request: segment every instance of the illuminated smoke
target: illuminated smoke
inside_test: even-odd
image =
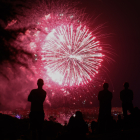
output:
[[[87,103],[91,104],[91,101],[97,97],[97,87],[99,87],[99,81],[103,81],[103,78],[99,75],[97,76],[98,71],[100,75],[100,67],[104,56],[101,44],[98,37],[95,32],[96,29],[91,29],[88,24],[89,20],[85,17],[83,12],[80,10],[73,4],[67,1],[59,1],[48,4],[41,3],[38,7],[34,7],[30,10],[25,11],[28,20],[25,20],[23,16],[21,19],[22,24],[18,25],[22,27],[29,25],[28,31],[27,29],[25,33],[20,33],[17,39],[24,47],[23,49],[30,52],[34,54],[34,57],[32,61],[27,61],[30,71],[20,66],[20,74],[16,78],[11,73],[11,82],[4,89],[2,84],[3,93],[1,98],[2,102],[2,105],[13,108],[26,108],[27,104],[27,98],[32,88],[36,88],[36,82],[38,78],[43,78],[45,83],[44,88],[47,92],[48,96],[45,103],[47,103],[53,107],[57,107],[65,105],[68,103],[68,105],[82,105]],[[6,28],[16,28],[18,22],[13,22]]]

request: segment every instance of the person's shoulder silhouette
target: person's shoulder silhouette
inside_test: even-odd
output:
[[[37,83],[38,87],[37,89],[33,89],[30,93],[28,97],[28,101],[32,102],[31,103],[31,112],[34,111],[43,111],[43,103],[46,97],[46,91],[42,89],[42,87],[44,83],[42,79],[38,79]]]

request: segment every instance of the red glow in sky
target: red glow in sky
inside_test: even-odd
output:
[[[1,103],[8,107],[14,108],[19,107],[26,108],[27,98],[32,88],[37,88],[36,82],[38,78],[42,78],[44,81],[44,88],[47,92],[46,104],[53,107],[65,105],[65,106],[72,105],[77,105],[81,106],[89,103],[91,104],[92,98],[97,98],[96,94],[93,95],[93,91],[97,93],[96,91],[100,84],[98,83],[103,81],[103,77],[101,77],[100,67],[104,57],[102,46],[98,38],[96,32],[96,28],[92,29],[87,22],[90,21],[84,19],[83,13],[71,3],[68,1],[63,2],[59,1],[56,3],[51,3],[50,6],[43,4],[38,5],[29,11],[24,11],[28,13],[26,19],[21,18],[21,23],[12,20],[10,24],[5,28],[12,28],[14,29],[22,27],[22,28],[26,27],[29,29],[24,33],[20,33],[17,39],[22,45],[24,49],[34,54],[34,59],[28,61],[30,71],[23,67],[16,66],[20,69],[21,74],[19,77],[15,78],[12,77],[13,76],[9,71],[8,73],[11,77],[11,85],[5,88],[3,94],[4,95],[0,98],[4,101]],[[11,94],[11,98],[9,95],[9,90]],[[99,72],[99,75],[96,74]]]
[[[37,54],[35,54],[35,60],[38,60],[38,55],[40,56],[41,64],[41,69],[46,74],[42,77],[50,77],[52,81],[53,81],[59,85],[68,86],[77,86],[86,84],[93,79],[95,75],[98,71],[99,66],[101,66],[101,62],[103,61],[102,56],[103,58],[102,49],[99,42],[96,38],[92,32],[90,32],[88,28],[77,20],[72,23],[70,22],[74,16],[72,16],[65,18],[63,14],[58,15],[54,18],[49,14],[44,16],[45,17],[41,19],[41,21],[37,23],[37,28],[40,29],[35,32],[33,36],[34,36],[34,41],[30,43],[30,47],[33,49],[37,50]],[[57,17],[59,21],[57,25],[53,25],[54,19],[56,20]]]

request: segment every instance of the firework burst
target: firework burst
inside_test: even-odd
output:
[[[54,81],[60,84],[60,85],[69,86],[84,84],[86,84],[90,81],[91,81],[95,74],[98,73],[98,67],[99,67],[102,60],[102,56],[103,56],[101,52],[102,49],[99,44],[99,41],[96,41],[96,37],[94,37],[90,31],[86,28],[86,26],[82,27],[80,24],[78,27],[74,27],[73,23],[72,25],[67,24],[69,25],[61,25],[54,29],[45,37],[41,52],[42,54],[42,60],[44,64],[44,67],[46,70],[47,75]]]
[[[99,85],[103,82],[104,78],[101,76],[100,67],[102,63],[104,54],[104,47],[102,51],[102,46],[97,35],[96,28],[91,28],[91,25],[89,25],[89,21],[83,12],[77,8],[75,4],[71,3],[68,1],[59,1],[57,2],[52,2],[48,4],[41,3],[38,7],[34,7],[28,12],[26,18],[29,20],[21,19],[23,24],[19,25],[23,28],[26,27],[28,28],[25,33],[21,33],[18,37],[19,43],[23,42],[22,43],[23,49],[24,49],[34,54],[34,59],[27,62],[34,75],[33,75],[23,67],[20,67],[23,77],[18,80],[24,82],[25,81],[27,87],[23,87],[23,91],[19,91],[19,95],[28,94],[30,90],[36,86],[36,82],[39,77],[43,78],[45,84],[44,87],[47,91],[48,97],[46,102],[50,103],[53,107],[60,106],[63,104],[77,105],[81,106],[93,102],[93,99],[96,99]],[[17,28],[18,23],[13,20],[8,26],[7,28]],[[99,71],[100,75],[96,76]]]
[[[94,79],[94,77],[98,71],[99,65],[100,67],[103,60],[102,48],[94,33],[89,29],[87,22],[83,17],[84,13],[77,9],[73,4],[67,3],[53,3],[53,2],[49,4],[48,8],[49,13],[45,15],[36,22],[36,26],[35,30],[29,33],[34,35],[32,35],[32,41],[30,42],[29,49],[33,50],[35,56],[34,60],[38,62],[39,71],[39,75],[44,78],[45,81],[48,77],[53,81],[59,85],[68,87],[69,86],[77,86],[84,85],[88,83]],[[61,8],[55,8],[59,6]]]

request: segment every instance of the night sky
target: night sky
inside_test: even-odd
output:
[[[112,106],[121,106],[120,96],[120,92],[123,88],[123,83],[126,81],[130,83],[130,89],[132,89],[134,93],[134,101],[133,99],[134,106],[138,106],[140,109],[140,86],[139,88],[140,81],[139,83],[140,75],[139,76],[140,69],[139,62],[140,58],[139,54],[140,50],[140,43],[139,39],[140,33],[140,14],[139,1],[137,0],[133,1],[133,0],[126,1],[128,0],[78,0],[82,3],[81,4],[79,8],[85,8],[85,13],[90,17],[94,17],[91,19],[97,19],[95,20],[90,20],[95,22],[92,24],[93,28],[93,29],[99,25],[103,24],[102,28],[98,30],[102,33],[101,34],[107,36],[104,38],[100,38],[100,41],[104,44],[108,44],[107,46],[103,45],[103,49],[106,47],[105,50],[106,50],[112,54],[105,54],[110,58],[109,62],[105,61],[101,64],[106,68],[104,73],[106,80],[109,84],[110,85],[109,90],[112,91],[114,90],[113,95]],[[98,105],[98,99],[96,105],[97,107]],[[9,94],[8,97],[10,98]]]
[[[105,28],[101,29],[103,34],[110,34],[110,35],[103,39],[104,43],[109,44],[113,50],[109,50],[116,54],[114,55],[110,55],[110,57],[114,59],[115,62],[108,63],[106,62],[102,63],[108,68],[107,74],[109,75],[109,78],[107,78],[107,82],[109,82],[110,86],[110,90],[112,90],[114,86],[113,100],[112,102],[113,106],[121,106],[121,102],[119,98],[119,94],[120,92],[123,88],[123,82],[128,81],[130,85],[130,89],[132,89],[134,93],[134,101],[133,99],[134,106],[136,106],[140,107],[140,86],[139,88],[140,81],[139,83],[140,75],[140,68],[139,64],[140,56],[139,54],[140,50],[140,43],[139,39],[140,35],[140,15],[139,2],[138,0],[132,1],[134,0],[125,1],[127,0],[86,0],[88,1],[83,1],[82,0],[83,4],[87,6],[87,8],[86,12],[96,17],[98,15],[99,15],[97,19],[95,24],[100,24],[105,23],[104,27]]]

